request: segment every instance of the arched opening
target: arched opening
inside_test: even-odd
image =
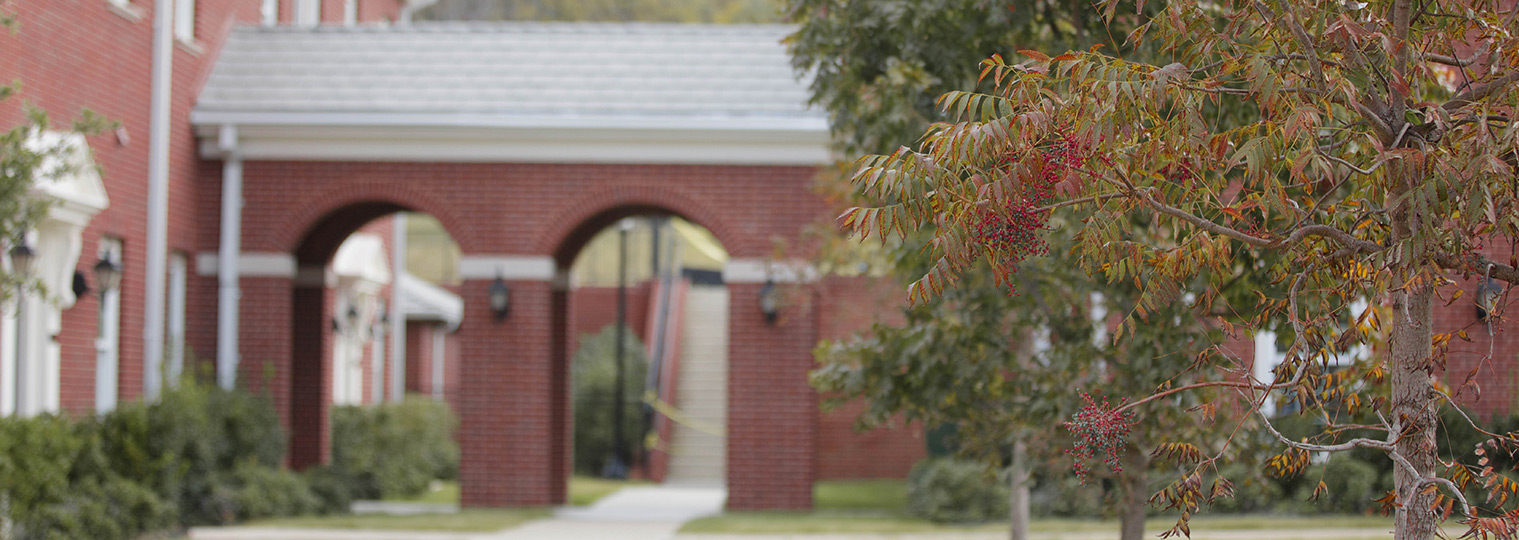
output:
[[[288,385],[288,423],[290,434],[290,464],[297,468],[326,463],[332,454],[332,411],[335,406],[363,407],[412,398],[439,400],[458,408],[459,347],[453,334],[463,318],[463,301],[458,292],[459,247],[438,220],[395,203],[367,202],[348,205],[327,214],[309,229],[294,250],[296,272],[290,284],[290,360],[286,380],[271,380],[271,385]]]
[[[553,325],[562,340],[554,345],[555,384],[554,431],[565,474],[628,478],[720,486],[725,482],[726,468],[728,293],[721,276],[730,254],[710,230],[666,209],[650,206],[623,206],[596,214],[576,227],[555,253],[557,265],[568,270],[553,297]],[[617,400],[618,321],[622,321],[622,401]],[[621,408],[621,427],[613,422]]]

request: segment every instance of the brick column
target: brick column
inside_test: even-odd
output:
[[[729,392],[727,431],[728,508],[738,510],[777,509],[809,509],[812,505],[812,486],[815,476],[818,409],[817,396],[808,383],[808,373],[814,365],[811,351],[816,342],[817,319],[812,304],[782,306],[779,320],[773,324],[765,322],[758,303],[760,283],[730,283]],[[804,297],[804,293],[783,295]]]
[[[471,279],[464,281],[460,292],[466,310],[458,334],[461,350],[460,402],[461,500],[463,507],[535,506],[556,503],[556,468],[552,361],[552,285],[547,281],[508,281],[511,302],[510,315],[499,323],[490,311],[488,295],[491,279]]]
[[[292,298],[293,310],[289,318],[290,339],[286,341],[286,362],[278,364],[289,373],[288,382],[276,387],[288,388],[287,409],[281,416],[288,419],[291,446],[289,460],[291,467],[298,469],[331,462],[331,437],[330,416],[332,397],[332,327],[333,293],[319,282],[298,286],[285,298]],[[244,305],[249,297],[245,288]]]

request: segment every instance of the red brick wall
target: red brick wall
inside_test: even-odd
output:
[[[818,440],[818,479],[905,478],[914,463],[926,456],[923,427],[920,423],[907,424],[899,419],[890,425],[862,432],[853,429],[856,420],[865,407],[865,402],[856,400],[834,409],[820,412]],[[889,324],[901,324],[904,320],[901,311],[906,299],[904,288],[891,278],[847,278],[833,277],[824,281],[818,289],[824,308],[819,323],[819,338],[835,340],[846,339],[878,322]]]
[[[1463,279],[1453,275],[1457,284],[1439,289],[1433,310],[1435,333],[1451,333],[1464,330],[1471,341],[1452,338],[1447,352],[1445,378],[1456,398],[1483,416],[1509,413],[1519,408],[1519,338],[1519,325],[1512,322],[1519,318],[1519,290],[1510,290],[1500,311],[1509,323],[1494,326],[1494,335],[1489,336],[1487,323],[1478,321],[1476,314],[1476,289],[1483,276],[1478,275]],[[1512,244],[1495,244],[1482,251],[1490,259],[1508,264],[1515,264],[1515,252]],[[1454,298],[1456,290],[1465,291],[1459,298]]]
[[[577,345],[580,339],[588,334],[595,334],[608,326],[616,323],[617,287],[580,287],[570,291],[573,308],[571,341]],[[632,284],[628,287],[626,311],[628,326],[641,343],[647,343],[650,295],[653,288],[652,282]]]

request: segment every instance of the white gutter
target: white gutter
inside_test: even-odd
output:
[[[240,289],[239,284],[239,274],[243,170],[241,153],[238,144],[238,126],[229,124],[221,126],[218,136],[218,146],[223,154],[220,238],[217,271],[218,275],[217,378],[220,387],[230,390],[235,386],[239,361],[238,347]]]
[[[404,306],[404,288],[401,284],[402,278],[406,271],[407,228],[406,221],[406,213],[393,214],[392,249],[392,267],[395,278],[392,282],[391,293],[390,312],[391,361],[392,375],[391,401],[402,402],[405,392],[406,357],[405,353],[406,339],[405,333],[406,317]]]
[[[147,400],[156,400],[162,386],[160,367],[164,357],[163,350],[167,271],[168,178],[173,46],[173,0],[155,0],[150,107],[146,257],[143,358],[144,362],[143,390]]]

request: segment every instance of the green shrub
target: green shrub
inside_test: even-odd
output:
[[[454,436],[458,421],[446,403],[427,398],[411,397],[402,402],[367,406],[335,406],[332,411],[332,475],[348,484],[350,497],[364,499],[407,497],[422,494],[432,480],[457,476],[459,452]]]
[[[941,523],[983,522],[1008,517],[1009,493],[1004,474],[991,474],[982,463],[948,458],[930,458],[918,462],[909,473],[907,485],[908,509],[913,515]]]
[[[320,466],[310,468],[303,472],[304,479],[316,499],[318,504],[316,512],[322,514],[330,514],[345,513],[350,510],[353,497],[351,481],[339,471],[329,466]]]
[[[234,497],[238,519],[244,520],[268,517],[305,515],[318,512],[323,505],[302,476],[288,470],[265,467],[253,462],[245,462],[234,468],[233,475],[239,487]]]
[[[572,362],[573,438],[573,462],[575,471],[584,474],[599,474],[612,450],[613,444],[612,410],[614,406],[616,326],[611,325],[594,334],[583,335]],[[648,364],[644,347],[632,332],[627,331],[624,340],[624,391],[625,401],[623,421],[625,444],[629,452],[641,446],[643,439],[643,395]]]

